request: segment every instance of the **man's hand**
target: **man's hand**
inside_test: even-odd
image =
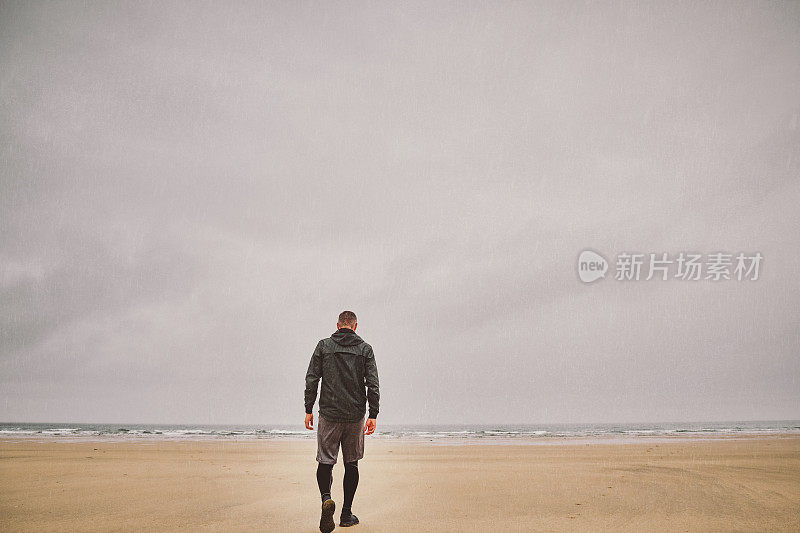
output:
[[[374,433],[376,426],[376,420],[371,418],[367,420],[367,421],[364,428],[364,431],[366,435],[370,435]]]
[[[305,427],[310,430],[313,430],[313,414],[310,414],[310,413],[305,415]]]

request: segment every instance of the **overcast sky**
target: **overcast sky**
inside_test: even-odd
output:
[[[358,333],[374,347],[381,381],[381,423],[519,423],[800,419],[800,291],[797,277],[800,234],[800,3],[713,3],[402,3],[85,3],[1,2],[0,15],[0,421],[302,423],[304,374],[315,344],[334,331],[337,313],[349,308],[359,315]],[[615,255],[624,252],[760,252],[764,257],[758,281],[617,281],[613,276]],[[586,247],[600,252],[612,263],[607,278],[585,285],[576,276],[577,256]]]

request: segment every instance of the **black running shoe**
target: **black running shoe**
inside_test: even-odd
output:
[[[340,527],[348,527],[353,526],[359,523],[358,518],[352,514],[346,515],[342,515],[340,518]]]
[[[322,533],[331,533],[335,528],[335,521],[332,519],[335,511],[335,503],[331,498],[322,503],[322,508],[319,528]]]

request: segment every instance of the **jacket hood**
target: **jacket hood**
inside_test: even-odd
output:
[[[348,328],[340,328],[330,337],[335,343],[341,346],[353,346],[364,342],[354,331]]]

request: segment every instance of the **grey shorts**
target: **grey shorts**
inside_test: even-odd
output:
[[[319,416],[317,427],[317,439],[318,447],[316,460],[323,464],[336,464],[340,445],[342,450],[342,456],[345,463],[356,461],[364,457],[364,420],[357,422],[330,422]]]

